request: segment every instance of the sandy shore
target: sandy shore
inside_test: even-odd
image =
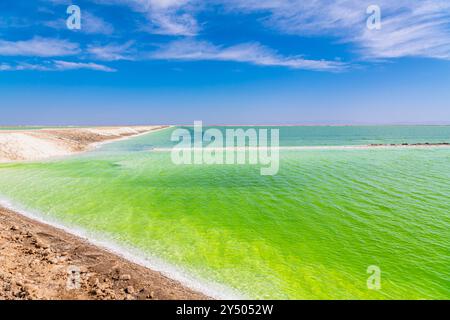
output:
[[[91,244],[85,240],[67,233],[61,230],[25,217],[10,210],[0,207],[0,299],[208,299],[203,295],[193,291],[159,273],[128,261],[118,256]]]
[[[207,299],[208,297],[187,288],[180,283],[166,277],[160,273],[131,262],[119,256],[91,244],[85,240],[59,229],[31,219],[13,211],[0,207],[0,299]],[[136,127],[63,128],[53,129],[0,131],[0,162],[24,161],[44,159],[49,157],[64,156],[85,151],[106,142],[133,136],[164,128],[164,126]]]
[[[82,128],[62,128],[52,129],[24,130],[0,130],[0,162],[21,161],[28,161],[39,160],[54,157],[65,156],[85,151],[105,142],[138,135],[165,128],[167,126],[136,126],[132,127],[104,127]]]

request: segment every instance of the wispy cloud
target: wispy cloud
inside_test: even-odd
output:
[[[66,56],[78,54],[80,51],[79,45],[75,43],[65,40],[37,37],[35,37],[29,40],[15,41],[0,40],[0,55],[7,56],[23,56],[46,57]]]
[[[143,29],[152,33],[157,34],[166,35],[189,36],[193,36],[197,34],[199,28],[196,20],[189,14],[185,13],[179,15],[169,10],[169,11],[164,10],[158,12],[150,11],[148,15],[152,23],[153,24]]]
[[[106,21],[102,18],[88,11],[83,10],[81,14],[81,29],[78,31],[87,34],[99,34],[110,35],[114,33],[114,29],[113,25]],[[66,20],[62,18],[57,20],[49,21],[44,22],[43,24],[51,28],[62,30],[63,29],[67,29]]]
[[[353,43],[357,52],[364,58],[393,58],[407,56],[416,56],[448,59],[450,55],[450,2],[446,0],[378,0],[374,2],[370,0],[316,0],[312,1],[298,0],[213,0],[209,2],[198,0],[94,0],[98,4],[125,5],[137,12],[141,12],[150,22],[144,29],[153,33],[181,36],[195,36],[200,32],[199,23],[196,19],[197,13],[209,7],[220,5],[227,11],[234,11],[244,13],[259,13],[264,26],[286,33],[304,36],[334,36],[340,41]],[[382,8],[382,30],[368,30],[365,23],[367,18],[366,8],[374,3]],[[91,23],[99,27],[94,29],[109,29],[104,27],[100,27],[101,23]]]
[[[144,29],[148,32],[176,37],[172,39],[165,37],[156,37],[159,47],[149,55],[145,44],[137,40],[133,41],[128,39],[141,39],[146,36],[141,34],[135,38],[133,34],[119,33],[127,35],[126,39],[115,38],[108,43],[102,38],[90,43],[82,42],[93,37],[80,36],[81,46],[73,42],[56,38],[35,37],[28,40],[0,40],[0,56],[53,57],[77,56],[80,68],[86,59],[97,61],[140,60],[144,59],[201,60],[234,61],[262,66],[278,66],[287,68],[326,71],[338,71],[348,68],[348,64],[338,61],[313,59],[297,53],[284,54],[252,40],[236,45],[218,45],[218,39],[202,41],[198,40],[203,30],[198,26],[208,25],[196,20],[207,15],[199,14],[213,7],[222,14],[237,13],[241,15],[258,16],[258,23],[267,28],[280,34],[322,38],[348,44],[358,60],[381,60],[405,57],[423,57],[450,60],[450,0],[377,0],[374,4],[373,0],[309,0],[213,0],[209,1],[193,0],[92,0],[98,5],[117,5],[126,6],[143,17],[147,23]],[[114,35],[115,28],[104,19],[93,14],[101,12],[98,6],[82,9],[82,32],[90,34]],[[370,30],[366,27],[367,7],[372,4],[380,5],[382,12],[382,30]],[[50,27],[61,29],[66,28],[64,17],[48,23]],[[46,0],[58,4],[69,4],[70,0]],[[1,23],[12,23],[10,19]],[[201,38],[205,38],[209,35],[205,33]],[[56,62],[51,66],[56,69]]]
[[[113,72],[118,71],[107,66],[91,62],[89,63],[72,62],[59,60],[52,61],[46,61],[39,63],[29,63],[5,64],[7,63],[0,64],[0,71],[55,71],[78,70],[83,69],[90,70],[108,72]]]
[[[194,36],[199,33],[199,24],[195,17],[197,13],[206,8],[219,5],[227,12],[233,11],[245,14],[259,13],[260,20],[266,27],[275,29],[282,33],[304,36],[331,36],[340,41],[355,44],[355,50],[363,59],[394,58],[408,56],[416,56],[443,59],[450,59],[450,0],[376,0],[337,0],[333,1],[325,0],[215,0],[208,2],[197,0],[96,0],[97,3],[124,4],[146,15],[151,23],[146,29],[159,34]],[[366,25],[367,14],[366,10],[368,6],[375,4],[380,6],[382,11],[382,30],[367,30]]]
[[[194,13],[199,6],[200,2],[189,0],[94,0],[100,4],[106,4],[115,5],[119,4],[129,6],[132,10],[143,13],[150,23],[145,27],[143,29],[151,33],[164,35],[183,36],[193,36],[197,34],[199,30],[199,26],[194,16]]]
[[[82,24],[81,29],[83,32],[95,34],[104,34],[109,35],[113,33],[114,32],[114,28],[111,24],[107,22],[102,18],[93,14],[88,11],[83,11],[82,14]]]
[[[94,63],[89,62],[91,63],[72,62],[64,61],[56,60],[58,61],[54,61],[54,66],[56,70],[70,70],[85,69],[98,71],[109,72],[116,72],[117,70],[100,64]]]
[[[230,0],[221,2],[229,10],[244,12],[259,12],[267,14],[262,21],[265,25],[284,33],[306,36],[333,36],[341,41],[355,44],[357,51],[365,59],[381,58],[394,58],[412,56],[446,59],[450,59],[450,2],[446,0],[379,0],[375,1],[367,0],[338,0],[334,1],[320,0],[312,1],[290,0],[283,1],[273,0]],[[382,13],[382,30],[367,30],[366,25],[367,14],[365,9],[372,4],[380,5]]]
[[[136,51],[131,48],[134,42],[133,41],[129,41],[124,44],[118,44],[96,45],[92,45],[88,46],[87,51],[90,55],[92,55],[95,59],[107,61],[126,60],[134,60],[133,54],[134,55]]]
[[[9,64],[1,63],[0,64],[0,71],[10,71],[12,70],[10,65]]]
[[[51,62],[47,62],[36,64],[37,63],[32,63],[20,62],[22,63],[10,64],[6,63],[0,64],[0,71],[49,71],[53,71],[55,70],[50,63]]]
[[[205,60],[231,61],[247,63],[263,66],[278,66],[298,69],[328,71],[338,71],[345,68],[345,64],[337,61],[317,60],[313,60],[305,59],[299,56],[284,56],[258,43],[246,43],[227,47],[217,46],[205,41],[183,40],[172,42],[162,47],[158,50],[150,54],[150,58],[155,59],[184,60],[190,61]]]
[[[450,60],[450,1],[443,2],[438,1],[422,1],[414,6],[407,8],[398,8],[396,14],[390,15],[386,15],[382,21],[382,29],[375,32],[365,29],[360,33],[347,39],[353,41],[359,45],[359,52],[365,57],[370,59],[387,58],[412,57],[424,57]]]

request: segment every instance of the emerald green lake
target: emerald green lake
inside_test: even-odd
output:
[[[280,169],[276,176],[261,176],[259,165],[174,165],[168,152],[153,152],[151,148],[169,148],[175,144],[169,138],[174,127],[165,130],[105,145],[99,149],[85,154],[52,161],[0,164],[0,198],[42,218],[67,227],[84,230],[93,238],[106,239],[122,250],[131,249],[144,260],[158,259],[188,275],[206,287],[211,283],[221,285],[245,297],[263,299],[450,299],[450,148],[442,147],[416,148],[390,148],[297,150],[286,148],[280,151]],[[279,127],[281,146],[337,146],[366,145],[374,143],[433,143],[450,142],[450,126],[376,126],[372,127]],[[369,290],[367,267],[377,265],[381,271],[381,290]]]

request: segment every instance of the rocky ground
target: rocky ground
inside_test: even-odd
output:
[[[208,299],[203,295],[193,291],[159,273],[133,263],[107,251],[92,245],[82,239],[50,226],[34,221],[7,209],[0,208],[0,299],[133,299]]]

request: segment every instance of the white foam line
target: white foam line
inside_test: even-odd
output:
[[[170,148],[155,148],[149,149],[149,151],[156,152],[167,152],[175,150],[178,151],[200,151],[204,150],[213,151],[237,151],[260,150],[260,149],[267,150],[283,150],[287,151],[306,150],[363,150],[386,149],[412,149],[445,148],[450,148],[450,145],[393,145],[395,146],[387,145],[374,146],[366,145],[356,145],[354,146],[286,146],[276,147],[272,146],[262,147],[232,147],[214,148],[204,147],[180,148],[176,147]]]
[[[200,292],[214,299],[227,300],[242,300],[248,298],[235,290],[224,285],[196,277],[183,270],[179,267],[172,265],[158,258],[131,247],[117,244],[114,240],[98,233],[88,231],[79,227],[69,226],[60,222],[53,218],[45,216],[36,212],[25,209],[21,206],[1,196],[0,201],[0,206],[4,207],[31,219],[54,227],[81,238],[91,244],[121,257],[129,261],[160,273],[169,278],[178,281],[183,285],[195,291]]]
[[[83,152],[89,151],[93,151],[91,150],[97,149],[104,145],[109,144],[116,142],[127,140],[138,137],[153,133],[171,128],[174,126],[166,126],[168,127],[159,128],[144,132],[128,136],[116,138],[99,142],[93,143],[89,145],[89,149]]]

